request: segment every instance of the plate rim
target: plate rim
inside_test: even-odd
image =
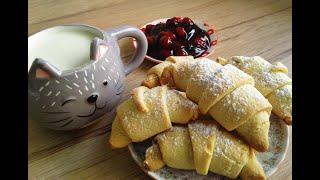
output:
[[[142,162],[142,161],[135,153],[135,152],[134,148],[131,142],[128,146],[128,149],[132,158],[142,171],[151,178],[155,180],[157,180],[156,176],[155,178],[152,174],[150,174],[151,172],[144,168]]]
[[[285,126],[285,131],[287,135],[286,136],[286,145],[285,150],[282,157],[281,157],[279,162],[276,167],[272,170],[271,171],[268,175],[266,175],[267,178],[273,175],[278,169],[281,164],[282,164],[286,157],[288,149],[289,149],[290,140],[289,125],[286,124],[283,120],[279,118],[275,115],[273,116],[275,116],[279,119],[276,119],[282,122],[279,122],[283,125],[281,126]]]

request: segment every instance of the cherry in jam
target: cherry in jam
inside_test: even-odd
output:
[[[157,59],[164,60],[169,56],[173,55],[180,56],[184,56],[191,55],[195,57],[199,57],[203,54],[211,47],[210,38],[207,34],[206,31],[198,27],[190,18],[186,17],[183,18],[179,17],[174,17],[167,20],[166,23],[159,23],[155,25],[148,24],[143,30],[147,38],[148,42],[148,50],[147,55]]]

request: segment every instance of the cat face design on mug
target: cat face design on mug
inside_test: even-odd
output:
[[[122,65],[112,60],[115,52],[114,47],[108,46],[101,40],[95,39],[91,47],[91,62],[83,68],[63,72],[53,65],[42,59],[36,59],[31,67],[30,72],[34,71],[34,75],[29,76],[29,85],[33,91],[29,93],[29,98],[28,102],[32,104],[30,111],[40,111],[36,118],[44,125],[53,129],[66,130],[80,128],[94,122],[97,118],[110,111],[116,106],[119,101],[124,88],[123,80],[125,76]]]

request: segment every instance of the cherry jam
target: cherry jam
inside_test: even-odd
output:
[[[178,17],[172,17],[174,18],[167,19],[166,23],[159,23],[155,25],[149,24],[141,30],[145,32],[148,42],[148,48],[147,55],[160,60],[165,60],[169,56],[173,55],[178,56],[184,56],[191,55],[196,58],[199,57],[203,54],[209,49],[211,45],[210,41],[210,37],[208,36],[206,31],[198,27],[190,18],[186,17],[182,18]]]

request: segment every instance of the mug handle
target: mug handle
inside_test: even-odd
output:
[[[136,39],[137,41],[137,47],[134,55],[129,62],[131,62],[123,67],[126,75],[128,75],[130,73],[140,65],[143,61],[146,55],[147,51],[148,44],[147,41],[145,34],[139,29],[135,27],[131,26],[121,26],[123,27],[115,28],[105,31],[108,33],[117,40],[119,40],[126,37],[132,37]]]

